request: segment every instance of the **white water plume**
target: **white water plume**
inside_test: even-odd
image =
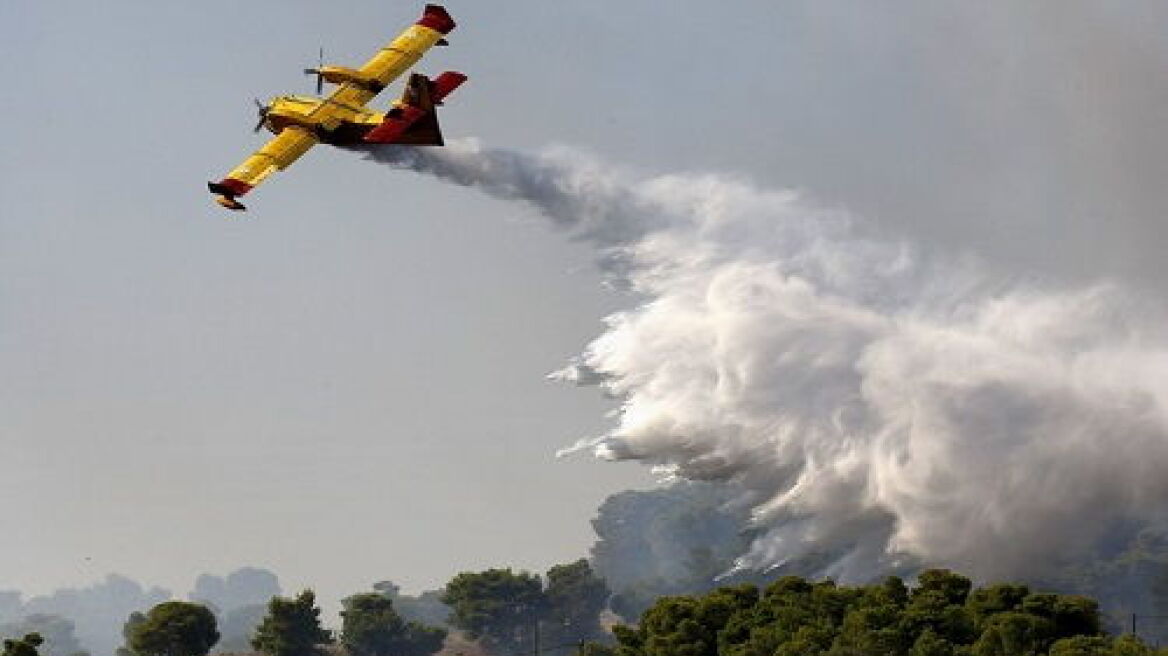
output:
[[[596,243],[603,265],[633,291],[637,306],[607,318],[607,328],[559,378],[599,386],[622,401],[616,426],[591,444],[602,458],[640,460],[678,477],[731,482],[744,493],[758,537],[738,561],[742,568],[767,568],[802,558],[830,556],[825,572],[847,580],[865,580],[908,560],[963,569],[981,578],[1041,574],[1041,569],[1086,553],[1118,522],[1161,519],[1168,496],[1168,338],[1162,307],[1112,284],[1057,289],[997,279],[975,264],[922,256],[906,246],[864,238],[848,215],[815,206],[791,192],[759,189],[743,181],[716,175],[639,176],[564,150],[532,155],[488,148],[470,140],[439,149],[382,148],[368,151],[369,158],[528,204],[576,237]]]

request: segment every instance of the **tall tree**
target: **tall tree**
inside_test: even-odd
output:
[[[443,629],[406,621],[396,612],[393,600],[383,594],[375,592],[356,595],[343,600],[341,642],[350,656],[429,656],[442,648],[447,632]]]
[[[131,613],[122,627],[123,645],[115,650],[115,656],[133,656],[134,653],[130,646],[131,637],[136,627],[142,624],[146,621],[146,617],[144,613],[136,611]]]
[[[273,597],[268,604],[268,613],[257,628],[251,642],[253,648],[270,656],[315,656],[320,645],[327,644],[332,640],[330,632],[322,628],[319,619],[320,610],[315,604],[315,596],[312,590],[305,590],[294,598]]]
[[[547,583],[544,593],[546,601],[546,645],[561,645],[599,639],[604,633],[599,620],[601,611],[605,608],[608,599],[611,594],[604,580],[595,575],[587,560],[581,559],[572,563],[554,566],[547,573]]]
[[[156,605],[146,614],[144,620],[133,625],[128,631],[128,647],[137,656],[205,656],[220,638],[213,613],[203,605],[179,601],[171,601]]]
[[[454,577],[447,585],[442,601],[452,608],[450,624],[465,631],[471,638],[481,640],[488,649],[511,652],[530,651],[533,641],[536,622],[544,616],[545,602],[540,576],[524,572],[516,573],[508,569],[491,569],[481,572],[463,572]]]
[[[351,596],[343,601],[343,609],[340,614],[342,619],[342,628],[340,642],[351,656],[388,656],[393,650],[396,640],[405,632],[405,623],[394,609],[392,600],[379,593],[367,593]]]

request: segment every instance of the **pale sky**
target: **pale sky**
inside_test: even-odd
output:
[[[197,574],[256,564],[279,572],[286,590],[311,585],[328,601],[389,578],[412,590],[440,586],[456,571],[502,565],[536,569],[584,555],[593,538],[587,521],[607,494],[652,482],[641,467],[553,457],[558,448],[604,429],[610,404],[594,392],[544,380],[600,332],[603,316],[636,301],[603,288],[589,250],[552,232],[523,209],[322,147],[251,195],[247,215],[227,215],[204,189],[259,144],[251,98],[312,90],[302,73],[323,44],[328,62],[357,66],[418,16],[422,2],[205,2],[8,0],[0,5],[0,113],[7,121],[0,163],[0,511],[6,522],[0,588],[39,593],[117,572],[185,594]],[[1126,277],[1161,294],[1165,286],[1165,119],[1168,9],[1160,2],[910,2],[878,7],[871,2],[746,0],[732,4],[643,0],[452,2],[446,5],[459,23],[449,47],[431,52],[420,71],[461,70],[471,77],[441,113],[447,137],[474,136],[493,146],[526,149],[564,143],[648,172],[711,171],[742,175],[766,186],[798,188],[924,246],[968,251],[1020,275],[1062,278]]]

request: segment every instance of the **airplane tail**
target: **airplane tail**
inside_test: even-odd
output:
[[[388,113],[384,122],[365,135],[363,140],[369,143],[443,146],[444,142],[435,110],[450,93],[468,79],[464,74],[448,70],[432,80],[423,75],[415,73],[411,75],[399,105]]]

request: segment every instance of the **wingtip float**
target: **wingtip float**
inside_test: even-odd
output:
[[[327,98],[304,96],[279,96],[266,105],[258,101],[259,120],[255,131],[265,128],[277,135],[218,182],[209,182],[208,187],[219,205],[238,212],[247,208],[237,200],[277,171],[284,170],[316,144],[349,145],[368,143],[425,146],[442,146],[444,142],[435,111],[448,95],[468,79],[463,73],[447,71],[433,79],[415,72],[409,76],[404,93],[383,113],[365,107],[380,91],[411,68],[432,47],[447,44],[446,37],[457,25],[443,6],[427,3],[421,18],[378,52],[359,69],[320,65],[304,72],[317,77],[318,94],[326,82],[337,85],[337,89]]]

